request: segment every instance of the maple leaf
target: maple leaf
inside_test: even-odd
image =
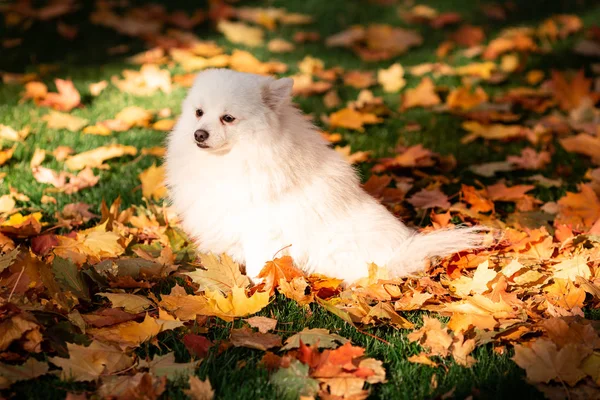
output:
[[[133,364],[133,359],[118,349],[110,345],[102,343],[98,341],[92,341],[88,347],[71,343],[67,343],[67,347],[69,354],[69,358],[52,357],[48,360],[61,369],[61,376],[62,380],[73,379],[76,381],[88,381],[95,380],[101,376],[109,375],[127,368]]]
[[[489,290],[488,283],[494,279],[497,275],[497,274],[494,270],[489,268],[489,261],[486,260],[478,266],[472,278],[462,276],[458,279],[451,281],[450,284],[458,296],[465,297],[473,293],[481,294]]]
[[[161,70],[156,64],[143,64],[140,71],[128,70],[123,70],[124,79],[120,79],[116,76],[111,77],[111,81],[119,90],[139,96],[148,96],[159,90],[165,93],[170,93],[172,90],[171,76],[169,70]]]
[[[261,62],[249,52],[241,50],[234,50],[230,58],[230,68],[237,71],[250,73],[263,74],[282,73],[287,71],[287,65],[283,63],[274,61],[270,62]]]
[[[266,333],[272,330],[274,330],[277,324],[277,320],[271,318],[259,316],[255,316],[244,320],[252,327],[257,328],[260,333]]]
[[[264,31],[259,28],[249,26],[241,22],[232,22],[224,20],[220,20],[216,28],[231,42],[237,44],[243,44],[250,47],[256,47],[263,44]]]
[[[364,133],[364,124],[376,124],[382,122],[383,120],[377,117],[377,115],[370,113],[363,113],[351,108],[345,108],[335,112],[329,116],[329,124],[331,128],[339,127],[357,130]]]
[[[140,372],[132,376],[125,375],[119,376],[110,376],[102,378],[102,386],[99,387],[97,392],[101,398],[133,399],[158,400],[166,388],[168,378],[164,377],[159,378],[153,376],[149,373],[142,373]]]
[[[297,360],[292,360],[290,364],[287,368],[281,368],[270,376],[269,382],[273,385],[283,398],[301,398],[302,396],[313,397],[316,395],[319,390],[319,382],[309,376],[309,366],[304,364]]]
[[[10,387],[14,383],[37,378],[48,373],[49,368],[47,362],[42,362],[30,357],[23,364],[19,365],[0,364],[0,389],[5,389]]]
[[[380,69],[377,74],[377,82],[382,86],[384,91],[390,93],[398,92],[406,85],[406,81],[404,78],[404,69],[400,64],[396,63],[385,69]]]
[[[466,144],[480,138],[491,140],[510,139],[520,137],[524,135],[524,128],[520,126],[514,125],[491,124],[487,125],[479,124],[481,123],[474,121],[464,121],[462,127],[470,133],[461,139],[461,143]]]
[[[422,364],[430,366],[435,368],[439,365],[433,361],[424,353],[419,353],[418,355],[414,355],[407,358],[407,361],[414,363]]]
[[[123,307],[126,312],[133,313],[139,313],[149,308],[154,307],[154,303],[147,298],[142,296],[126,293],[97,293],[97,295],[107,298],[111,303],[113,307]]]
[[[376,80],[373,72],[371,71],[360,71],[355,70],[347,72],[343,76],[344,84],[358,89],[365,89],[375,84]]]
[[[193,272],[183,273],[191,278],[196,283],[200,286],[199,290],[213,290],[217,289],[224,293],[230,293],[233,287],[244,288],[251,284],[247,276],[241,274],[239,265],[232,260],[228,255],[223,254],[219,257],[212,254],[204,254],[200,256],[202,265],[206,269],[197,269]]]
[[[138,318],[142,314],[131,314],[120,309],[116,308],[107,308],[88,314],[82,314],[81,316],[86,323],[91,326],[99,328],[133,320]]]
[[[173,294],[173,292],[169,295],[162,295],[162,298],[158,305],[169,311],[182,321],[194,320],[197,315],[211,315],[210,311],[211,309],[208,305],[208,301],[206,297],[183,294]]]
[[[334,150],[340,154],[348,163],[353,164],[362,163],[368,161],[372,152],[366,151],[360,151],[352,153],[350,145],[348,145],[343,147],[339,146],[335,146]]]
[[[310,289],[307,281],[302,277],[296,277],[289,282],[284,279],[280,279],[278,286],[278,292],[295,301],[302,306],[306,305],[314,301],[314,295]]]
[[[63,113],[56,111],[52,111],[42,117],[42,120],[46,122],[48,127],[54,129],[66,129],[73,132],[76,132],[82,129],[89,121],[83,118],[77,117],[70,114]]]
[[[577,134],[579,135],[558,139],[562,147],[569,152],[579,153],[591,157],[593,162],[598,165],[600,165],[600,138],[584,133]]]
[[[183,322],[176,320],[164,320],[152,318],[147,314],[143,322],[139,323],[134,321],[130,321],[109,327],[88,329],[87,333],[93,337],[104,342],[110,342],[119,345],[121,349],[125,350],[129,348],[135,347],[159,334],[161,332],[174,329],[183,326]]]
[[[267,262],[257,277],[264,279],[265,287],[271,289],[271,293],[279,284],[282,279],[289,282],[298,277],[304,276],[303,272],[294,266],[292,258],[289,256],[284,256]]]
[[[569,82],[562,73],[552,69],[552,75],[551,87],[555,98],[558,102],[561,109],[565,111],[569,111],[578,107],[585,98],[590,96],[590,92],[592,80],[585,78],[583,69],[582,68]]]
[[[126,146],[118,144],[114,144],[112,145],[99,147],[70,157],[67,159],[66,164],[67,168],[74,170],[81,170],[88,166],[94,168],[101,167],[106,160],[123,156],[128,155],[132,156],[137,154],[137,149],[132,146]]]
[[[595,222],[600,218],[600,202],[596,194],[589,184],[579,184],[580,192],[576,193],[571,192],[567,192],[565,196],[558,200],[559,211],[554,223],[556,225],[570,225],[573,229],[586,230],[592,227]]]
[[[167,192],[165,185],[165,173],[164,166],[157,167],[154,163],[152,166],[142,172],[138,176],[142,185],[142,193],[144,197],[148,199],[152,198],[158,200],[166,196]]]
[[[174,351],[161,356],[155,354],[151,361],[142,360],[138,363],[139,368],[147,368],[152,375],[158,377],[167,377],[168,380],[174,380],[179,377],[182,376],[186,377],[192,375],[199,364],[199,361],[194,361],[187,363],[176,363]]]
[[[303,330],[291,336],[285,341],[285,346],[280,350],[285,351],[301,347],[301,343],[302,343],[318,347],[319,348],[335,348],[342,344],[346,344],[349,340],[336,334],[331,334],[328,329],[316,328],[304,328]]]
[[[488,212],[494,210],[494,203],[488,198],[485,190],[476,190],[474,187],[462,184],[461,193],[465,202],[471,205],[471,210],[478,212]]]
[[[248,298],[243,287],[232,286],[231,293],[227,296],[223,295],[219,290],[213,291],[205,289],[205,295],[208,300],[207,307],[211,315],[217,316],[227,321],[231,321],[236,317],[241,317],[256,313],[268,305],[270,296],[268,292],[256,292]]]
[[[281,337],[277,335],[269,333],[254,332],[251,328],[244,327],[237,329],[232,329],[230,333],[230,342],[236,347],[246,347],[264,351],[274,347],[281,347],[282,343]]]
[[[55,79],[55,83],[57,88],[58,93],[47,93],[46,95],[38,104],[51,107],[59,111],[70,111],[79,105],[81,101],[80,95],[78,91],[70,80]]]
[[[291,52],[295,49],[295,45],[292,43],[285,40],[281,38],[274,38],[276,39],[272,39],[267,43],[267,47],[270,52],[275,53],[284,53]]]
[[[583,307],[586,295],[584,289],[578,287],[567,279],[555,278],[554,283],[543,288],[546,295],[547,300],[552,304],[567,310],[571,310],[575,308],[579,308]]]
[[[418,107],[430,107],[441,103],[441,99],[435,92],[435,86],[432,80],[428,77],[424,77],[418,85],[417,87],[406,90],[402,97],[401,111],[411,108]]]
[[[473,91],[468,86],[464,86],[455,89],[450,92],[446,100],[447,105],[451,108],[457,108],[466,111],[476,107],[481,104],[488,101],[489,98],[486,92],[479,86]]]
[[[89,90],[91,95],[95,97],[97,96],[108,87],[108,82],[105,80],[104,80],[97,82],[88,84],[88,88]]]
[[[210,382],[208,378],[203,381],[194,375],[190,376],[188,381],[190,388],[182,391],[193,400],[212,400],[214,397],[214,391],[211,386]]]
[[[8,195],[2,195],[4,196],[0,196],[0,214],[3,213],[10,213],[15,209],[16,203],[12,196]]]
[[[411,332],[407,337],[411,342],[418,341],[423,346],[429,349],[430,354],[445,357],[449,354],[449,349],[453,342],[453,338],[451,337],[447,328],[443,327],[441,322],[437,319],[425,316],[423,318],[423,325],[419,330]]]
[[[424,189],[414,194],[414,195],[407,199],[407,203],[408,202],[418,209],[429,209],[438,207],[447,210],[451,205],[448,200],[448,196],[446,195],[437,188],[436,189],[430,190]]]
[[[17,315],[5,320],[0,323],[0,351],[5,351],[9,347],[12,342],[21,338],[28,332],[30,331],[39,329],[39,325],[35,322],[31,321],[20,315]]]
[[[545,339],[537,339],[529,346],[519,345],[515,345],[515,354],[512,359],[518,365],[526,371],[528,379],[535,383],[543,382],[547,383],[552,380],[566,383],[572,386],[585,377],[587,373],[580,369],[581,363],[591,352],[589,348],[572,344],[568,344],[558,351],[556,344],[549,340]]]
[[[565,260],[553,266],[554,271],[554,277],[562,279],[566,279],[572,282],[576,282],[578,275],[588,280],[591,276],[591,270],[587,264],[588,260],[586,256],[580,255],[576,255],[573,257]]]
[[[188,350],[191,355],[198,358],[204,358],[208,355],[209,351],[213,344],[210,340],[203,336],[192,334],[187,334],[183,336],[183,342],[185,346]]]
[[[124,125],[122,129],[111,129],[114,130],[126,130],[132,127],[148,127],[152,118],[152,113],[139,106],[130,106],[125,108],[118,112],[115,116],[115,120],[123,123]],[[108,126],[111,127],[110,123]]]
[[[11,159],[13,155],[16,148],[16,146],[14,146],[8,149],[1,149],[1,146],[0,149],[0,166],[4,165],[7,161]]]
[[[18,131],[9,126],[4,125],[0,123],[0,139],[4,139],[18,142],[22,142],[26,139],[30,132],[30,128],[26,127]]]

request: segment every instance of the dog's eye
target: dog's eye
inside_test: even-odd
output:
[[[234,121],[235,119],[234,117],[228,114],[221,116],[221,120],[226,123],[230,123]]]
[[[196,112],[195,113],[198,118],[199,118],[203,116],[203,111],[200,109],[196,109]]]

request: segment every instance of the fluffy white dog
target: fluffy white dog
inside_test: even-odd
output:
[[[183,227],[195,240],[200,252],[226,253],[239,263],[245,264],[247,275],[254,279],[263,267],[280,249],[290,246],[278,255],[289,254],[299,268],[308,273],[320,273],[352,282],[368,275],[368,264],[372,262],[388,268],[392,276],[401,276],[423,269],[427,258],[482,246],[481,227],[443,230],[427,234],[419,234],[407,227],[360,187],[356,172],[340,155],[330,148],[315,129],[291,103],[292,80],[288,78],[279,79],[221,69],[211,69],[200,73],[183,104],[181,116],[169,137],[166,160],[167,180],[171,199],[182,220]]]

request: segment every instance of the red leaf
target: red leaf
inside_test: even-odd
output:
[[[194,334],[186,334],[183,338],[183,342],[185,346],[188,350],[190,354],[198,358],[205,358],[213,344],[210,340],[203,336]]]

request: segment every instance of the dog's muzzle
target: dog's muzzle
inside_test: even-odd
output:
[[[210,136],[208,131],[201,129],[199,129],[194,132],[194,138],[196,143],[198,147],[203,148],[209,148],[209,146],[205,144],[206,141]]]

